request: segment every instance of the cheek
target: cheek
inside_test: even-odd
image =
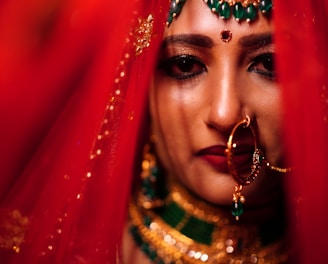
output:
[[[192,120],[195,113],[196,103],[197,99],[194,92],[186,92],[182,87],[176,87],[172,85],[160,85],[152,87],[150,94],[150,100],[151,114],[153,121],[156,125],[157,129],[168,132],[168,134],[172,134],[173,132],[177,132],[179,134],[187,131],[191,124],[190,123]]]
[[[276,82],[269,81],[262,78],[252,75],[252,79],[250,78],[251,82],[249,82],[248,89],[245,89],[243,93],[241,94],[241,98],[244,98],[244,104],[246,108],[246,113],[248,112],[255,116],[257,122],[261,122],[266,127],[268,126],[265,124],[271,124],[272,128],[280,125],[281,117],[281,109],[282,111],[281,102],[281,93],[280,88]],[[247,80],[244,82],[247,83]]]
[[[175,140],[174,134],[176,133],[178,121],[178,114],[174,114],[181,111],[179,109],[179,104],[177,103],[177,99],[173,96],[168,87],[160,87],[152,87],[150,94],[150,106],[151,120],[153,128],[153,133],[155,134],[156,142],[160,149],[165,149],[169,147],[166,145]]]
[[[151,89],[150,96],[150,102],[151,120],[156,140],[155,142],[157,151],[160,158],[166,167],[176,161],[181,161],[187,157],[186,153],[190,153],[192,135],[193,115],[192,102],[191,104],[192,99],[181,92],[177,89],[171,88],[167,86],[156,86]]]
[[[275,162],[281,159],[282,153],[282,117],[281,100],[279,91],[273,91],[275,92],[269,93],[265,96],[257,97],[262,99],[261,100],[257,99],[256,114],[256,120],[259,136],[260,145],[265,149],[266,156],[271,162]]]

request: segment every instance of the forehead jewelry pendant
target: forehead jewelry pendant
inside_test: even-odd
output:
[[[222,30],[220,34],[221,36],[221,40],[224,42],[230,42],[232,38],[232,34],[231,31],[227,30]]]

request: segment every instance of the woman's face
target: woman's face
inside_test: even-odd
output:
[[[228,138],[234,126],[248,115],[258,136],[259,146],[264,152],[266,157],[272,164],[280,165],[282,155],[280,126],[281,122],[280,103],[280,91],[277,85],[272,61],[275,48],[272,41],[273,27],[272,21],[259,13],[258,19],[250,23],[244,21],[238,22],[233,18],[223,20],[213,13],[202,0],[188,0],[179,15],[165,31],[158,64],[150,92],[150,107],[153,130],[155,136],[158,155],[169,174],[178,179],[192,191],[204,199],[217,204],[230,204],[236,183],[228,170],[225,151]],[[243,189],[249,203],[257,204],[267,201],[279,182],[277,175],[271,175],[270,170],[266,170],[253,183]],[[240,137],[241,152],[254,146],[253,138],[245,135]],[[230,41],[225,42],[220,38],[223,30],[231,32],[232,36]]]

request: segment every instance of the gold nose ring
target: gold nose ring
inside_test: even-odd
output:
[[[282,168],[275,166],[271,165],[265,158],[262,151],[258,147],[256,134],[254,129],[251,124],[251,119],[247,114],[245,118],[235,125],[232,130],[228,139],[226,151],[228,167],[231,174],[237,183],[235,190],[233,194],[231,211],[233,216],[235,216],[236,220],[239,220],[239,217],[244,213],[243,204],[245,202],[245,198],[241,193],[243,186],[252,183],[256,179],[260,172],[262,165],[266,166],[270,169],[281,173],[285,173],[291,171],[291,168]],[[254,152],[252,158],[251,172],[248,176],[243,176],[239,174],[235,165],[233,161],[233,151],[237,146],[237,144],[232,142],[236,131],[239,127],[246,128],[250,129],[252,133],[254,140]]]
[[[263,158],[262,152],[257,145],[256,134],[251,124],[251,120],[247,114],[245,118],[236,124],[232,130],[227,142],[227,146],[226,151],[229,170],[232,175],[239,185],[247,185],[254,181],[257,177],[260,171],[262,162],[262,156]],[[245,128],[249,128],[251,130],[254,140],[254,151],[253,155],[251,168],[251,172],[248,176],[244,177],[239,174],[233,160],[234,156],[233,155],[233,151],[237,146],[233,141],[235,133],[239,127]]]

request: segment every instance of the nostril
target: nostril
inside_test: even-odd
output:
[[[240,113],[230,113],[228,112],[224,114],[219,114],[217,113],[209,115],[209,117],[206,123],[209,128],[218,130],[219,131],[224,134],[229,135],[231,132],[234,126],[243,119],[242,114]]]

